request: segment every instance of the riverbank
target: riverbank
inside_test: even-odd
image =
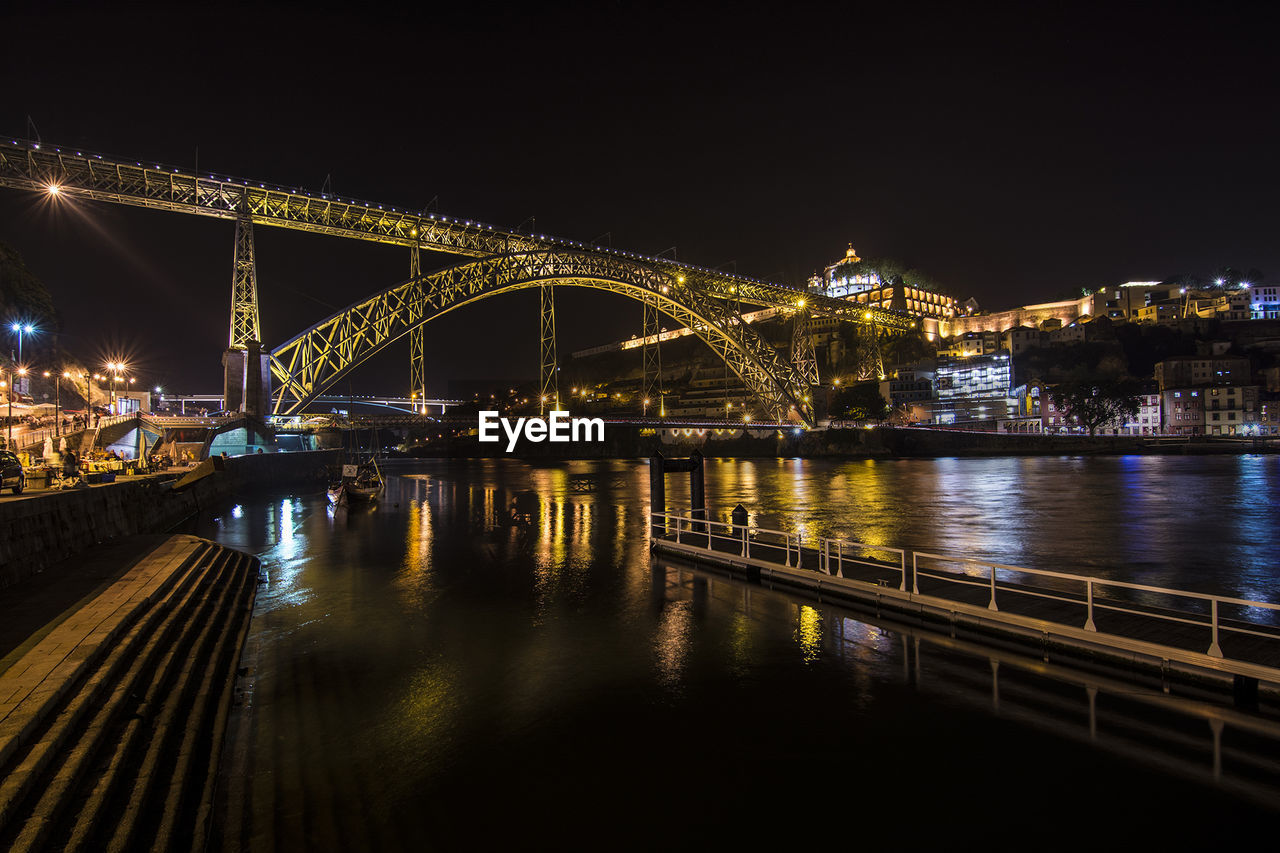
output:
[[[106,541],[130,535],[165,532],[205,508],[242,490],[296,482],[324,483],[328,466],[337,462],[337,451],[312,451],[295,453],[256,454],[209,461],[207,469],[176,470],[76,489],[35,492],[0,502],[0,590]],[[209,472],[183,483],[183,478],[203,470]]]
[[[869,429],[782,430],[682,428],[645,429],[614,425],[606,429],[604,442],[551,443],[522,441],[508,454],[504,443],[481,443],[472,435],[413,449],[410,458],[508,458],[543,460],[647,458],[658,452],[668,457],[689,456],[695,449],[707,458],[898,458],[1163,454],[1184,455],[1280,453],[1280,439],[1203,436],[1107,436],[1016,434],[913,427],[880,427]]]

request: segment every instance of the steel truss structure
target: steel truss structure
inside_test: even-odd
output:
[[[762,306],[793,307],[803,300],[814,316],[836,316],[854,320],[869,312],[878,326],[891,330],[913,329],[915,321],[910,315],[881,308],[869,308],[796,288],[580,242],[506,231],[477,221],[421,212],[255,181],[192,171],[147,161],[130,160],[10,138],[0,140],[0,186],[42,193],[53,187],[70,197],[234,220],[246,213],[253,223],[472,257],[521,253],[544,249],[575,249],[645,263],[673,277],[684,277],[688,286],[707,297]]]
[[[786,413],[794,403],[804,413],[804,379],[797,380],[793,366],[740,323],[738,305],[806,310],[811,317],[835,317],[889,332],[915,329],[917,320],[906,313],[864,306],[786,286],[658,258],[546,236],[520,234],[478,222],[260,182],[15,139],[0,139],[0,186],[82,200],[107,202],[236,221],[241,235],[240,224],[275,226],[316,233],[483,259],[410,280],[366,300],[325,322],[350,324],[342,330],[324,325],[308,330],[276,350],[273,369],[288,382],[274,393],[276,412],[293,411],[300,400],[314,395],[316,381],[332,381],[331,372],[349,370],[357,354],[367,355],[368,338],[383,346],[392,329],[396,339],[457,304],[463,293],[447,287],[473,288],[468,300],[495,293],[487,282],[458,283],[459,270],[487,269],[495,275],[512,274],[511,259],[545,258],[549,266],[535,279],[513,277],[503,286],[509,289],[545,279],[621,292],[640,300],[655,287],[671,288],[658,302],[661,310],[708,342],[759,397],[768,414]],[[238,261],[231,341],[258,335],[255,281],[251,324],[247,286],[243,289]],[[423,342],[419,331],[411,336],[411,386],[420,394]],[[336,350],[323,354],[311,348],[321,327],[327,328]]]
[[[791,365],[720,301],[709,298],[685,280],[650,265],[605,254],[558,249],[549,249],[487,257],[441,270],[395,286],[331,316],[271,352],[271,369],[277,385],[273,395],[273,415],[293,414],[373,354],[409,332],[412,327],[440,317],[461,306],[515,290],[552,283],[562,286],[580,286],[617,293],[642,302],[651,298],[661,311],[692,331],[725,360],[762,404],[765,414],[776,421],[788,420],[812,424],[812,414],[804,399],[807,389]]]
[[[819,376],[816,353],[813,341],[811,315],[806,305],[797,311],[793,319],[793,325],[791,345],[791,359],[797,373],[808,387],[819,385]]]
[[[257,294],[256,271],[252,222],[248,215],[236,218],[236,234],[233,270],[231,323],[229,341],[229,349],[246,349],[249,341],[261,341]]]
[[[540,407],[542,412],[558,410],[560,406],[558,383],[558,367],[556,347],[556,332],[554,294],[554,285],[552,279],[544,279],[540,283]]]
[[[647,408],[656,399],[659,415],[665,417],[665,404],[661,364],[659,311],[657,303],[652,297],[646,297],[643,301],[642,344],[642,413],[647,414]]]
[[[419,324],[412,327],[410,331],[410,398],[419,401],[426,401],[426,385],[425,352],[423,326]],[[419,246],[411,247],[409,280],[416,281],[421,275]],[[415,411],[425,412],[425,405],[414,404]]]

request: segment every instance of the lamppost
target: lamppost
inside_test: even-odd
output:
[[[13,323],[10,330],[18,335],[18,364],[22,363],[22,345],[24,335],[29,335],[35,332],[34,327],[28,323]]]
[[[119,378],[117,374],[121,366],[117,363],[113,362],[108,362],[106,366],[111,383],[108,411],[112,415],[118,414],[116,407],[116,382]]]
[[[52,374],[55,379],[55,437],[60,436],[60,425],[62,418],[62,411],[60,405],[60,382],[61,378],[66,378],[70,379],[71,375],[68,371],[64,371],[61,375]],[[45,371],[42,375],[48,379],[51,375],[50,371]]]
[[[16,382],[14,378],[14,368],[10,367],[8,383],[0,383],[0,387],[5,387],[8,401],[7,432],[7,440],[6,447],[12,450],[12,395],[16,387]],[[25,376],[27,372],[26,367],[19,367],[16,372],[20,376]]]

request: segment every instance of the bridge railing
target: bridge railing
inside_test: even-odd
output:
[[[1231,671],[1251,672],[1247,667],[1265,667],[1274,675],[1280,665],[1280,604],[1271,602],[1005,564],[962,556],[908,550],[838,538],[816,536],[806,541],[800,533],[704,519],[685,514],[654,512],[651,519],[651,531],[686,547],[791,569],[803,569],[882,590],[892,585],[901,599],[963,604],[973,612],[989,612],[993,620],[1021,624],[1050,624],[1075,631],[1074,636],[1129,650],[1149,651],[1148,646],[1168,649],[1171,658],[1204,663],[1205,658],[1240,664]]]

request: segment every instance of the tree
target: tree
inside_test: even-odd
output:
[[[8,245],[0,243],[0,313],[4,321],[21,320],[34,323],[47,330],[58,328],[58,317],[52,297],[41,281],[29,271],[20,255]]]
[[[879,391],[878,383],[873,381],[853,384],[841,388],[832,395],[829,412],[835,417],[859,420],[881,420],[887,416],[889,408],[887,403]]]
[[[881,281],[887,285],[895,276],[899,277],[908,285],[926,290],[940,292],[940,285],[933,278],[918,269],[910,268],[895,260],[886,258],[866,258],[854,263],[844,262],[837,265],[834,271],[836,277],[842,277],[875,273],[879,275]]]
[[[1121,424],[1136,417],[1140,406],[1140,387],[1130,379],[1098,382],[1080,381],[1061,383],[1050,390],[1050,398],[1055,406],[1088,430],[1090,436],[1094,436],[1098,428],[1111,423]]]

